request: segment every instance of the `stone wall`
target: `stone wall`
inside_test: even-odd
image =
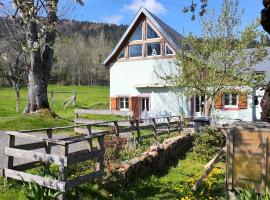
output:
[[[186,153],[192,146],[193,138],[190,134],[186,135],[179,136],[165,140],[162,144],[152,145],[149,150],[143,153],[143,155],[139,157],[136,157],[128,161],[123,162],[117,169],[113,170],[112,174],[108,177],[108,183],[115,182],[125,183],[132,180],[136,177],[165,170],[174,162],[177,162],[179,158],[183,157]],[[118,185],[114,183],[113,185]]]

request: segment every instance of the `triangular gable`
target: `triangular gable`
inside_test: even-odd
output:
[[[144,14],[146,17],[155,27],[163,36],[167,41],[174,49],[177,52],[179,52],[181,47],[181,43],[180,41],[182,36],[173,29],[167,25],[162,21],[143,7],[141,7],[132,21],[128,28],[125,32],[116,46],[108,57],[107,57],[103,63],[103,65],[108,66],[108,65],[115,55],[120,49],[121,48],[123,48],[123,45],[130,33],[134,28],[134,26],[138,24],[138,20],[139,21],[141,16]]]

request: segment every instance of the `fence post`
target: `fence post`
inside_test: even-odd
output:
[[[5,167],[8,169],[13,169],[14,163],[14,157],[12,156],[6,156],[6,162],[5,166],[6,165]],[[13,147],[15,146],[15,136],[13,135],[9,135],[8,142],[8,147],[12,148]],[[7,181],[10,179],[6,177],[5,180],[5,185],[7,185]]]
[[[118,137],[120,132],[119,129],[118,122],[116,121],[114,121],[114,125],[116,133],[117,138]]]
[[[50,143],[46,141],[45,152],[48,154],[52,153],[51,152],[51,143]],[[50,129],[48,130],[47,131],[47,137],[50,139],[52,139],[52,132],[54,132]]]
[[[136,140],[134,130],[135,130],[134,123],[134,121],[130,119],[129,123],[130,121],[130,129],[133,136],[133,141],[135,144]]]
[[[184,123],[181,116],[179,116],[178,119],[179,119],[178,124],[178,133],[179,133],[183,130],[184,126],[184,124],[182,123]]]
[[[142,143],[142,139],[139,125],[139,121],[137,118],[135,121],[136,125],[137,135],[137,140],[140,145]]]
[[[267,185],[267,159],[268,143],[268,138],[267,136],[263,136],[262,141],[262,155],[261,164],[262,174],[261,191],[265,190]]]
[[[165,118],[167,119],[167,129],[169,136],[170,134],[170,117]]]
[[[74,98],[73,99],[73,106],[76,107],[77,103],[76,105],[77,95],[76,90],[74,90],[73,93]]]
[[[93,150],[93,143],[92,139],[88,139],[90,140],[87,140],[89,145],[89,149],[90,151]],[[86,135],[90,136],[92,134],[91,125],[87,125],[87,127],[86,127],[88,131],[88,134]]]
[[[233,165],[234,149],[234,133],[235,129],[233,129],[228,133],[227,144],[227,158],[226,162],[227,168],[227,177],[226,175],[227,182],[227,187],[230,192],[233,188]]]
[[[101,152],[96,165],[96,171],[99,171],[100,173],[100,175],[98,177],[98,184],[101,188],[102,182],[102,178],[104,174],[104,156],[105,152],[104,145],[104,135],[103,135],[99,137],[98,138],[99,148],[100,152]]]
[[[156,125],[156,121],[155,118],[151,118],[152,125],[153,127],[154,135],[156,142],[158,140],[157,137]]]
[[[51,108],[53,108],[54,100],[54,90],[51,90]]]
[[[59,171],[58,180],[61,181],[66,181],[67,179],[67,172],[68,168],[62,165],[63,166],[59,166]],[[60,155],[64,156],[68,156],[68,151],[69,145],[67,144],[63,145],[65,146],[60,146]],[[64,200],[66,195],[66,192],[58,196],[58,199],[60,200]]]

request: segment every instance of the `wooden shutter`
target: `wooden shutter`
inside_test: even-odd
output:
[[[193,116],[194,116],[194,97],[190,97],[190,115]]]
[[[248,103],[247,94],[239,94],[239,108],[242,109],[247,109],[248,105]]]
[[[130,101],[129,106],[130,111],[133,111],[133,118],[138,118],[140,115],[140,101],[139,97],[135,96],[131,97],[130,96],[129,101]]]
[[[223,94],[221,93],[219,93],[215,95],[214,100],[214,105],[215,109],[222,109],[223,107]]]
[[[118,98],[116,97],[111,97],[111,110],[118,110]]]

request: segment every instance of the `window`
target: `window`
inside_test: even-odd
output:
[[[170,47],[166,44],[165,47],[165,55],[173,55],[174,53]]]
[[[224,107],[226,108],[230,107],[235,108],[233,107],[238,107],[238,95],[236,94],[224,94]]]
[[[125,97],[124,98],[120,98],[119,101],[120,106],[119,104],[120,111],[121,110],[129,110],[129,98]]]
[[[161,55],[161,49],[160,45],[161,47],[160,43],[150,43],[148,44],[147,45],[147,56],[156,56]]]
[[[254,96],[253,101],[253,102],[255,106],[259,105],[259,100],[258,96]]]
[[[141,112],[145,111],[149,111],[149,99],[150,98],[144,97],[142,98],[141,99]]]
[[[138,40],[142,40],[142,22],[137,28],[131,37],[129,41],[131,42],[134,41]]]
[[[154,29],[147,23],[147,39],[160,38],[160,37]]]
[[[204,111],[205,97],[204,95],[200,96],[196,96],[195,99],[195,112],[198,113],[202,113]]]
[[[129,57],[141,57],[142,55],[142,45],[133,45],[129,46]]]
[[[125,48],[123,49],[122,50],[119,55],[118,58],[120,59],[125,58]]]

